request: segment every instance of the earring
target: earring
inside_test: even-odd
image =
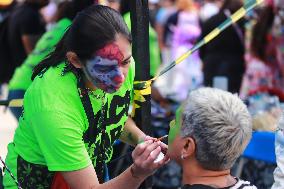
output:
[[[181,156],[181,159],[184,159],[183,153]]]

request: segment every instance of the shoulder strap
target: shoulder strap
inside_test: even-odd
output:
[[[85,85],[81,76],[79,76],[83,74],[77,74],[78,84],[77,84],[81,101],[83,105],[89,124],[89,128],[95,128],[91,130],[92,134],[92,137],[97,137],[98,133],[102,132],[102,145],[98,151],[96,165],[96,172],[99,182],[102,183],[104,182],[105,164],[103,163],[105,160],[104,151],[105,133],[105,129],[106,125],[104,124],[103,124],[100,132],[99,129],[97,126],[93,127],[92,126],[96,124],[96,123],[92,106],[90,98],[88,94],[88,89],[86,89]],[[102,112],[101,116],[103,119],[104,115],[104,111],[102,107]]]

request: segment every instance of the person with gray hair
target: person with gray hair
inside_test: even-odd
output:
[[[251,138],[252,130],[251,117],[244,103],[237,96],[222,90],[210,88],[201,88],[191,92],[186,100],[177,111],[176,119],[172,121],[170,125],[169,142],[168,156],[182,166],[183,172],[182,181],[184,185],[181,189],[208,189],[217,188],[236,189],[240,188],[245,189],[256,189],[256,187],[248,182],[231,176],[230,170],[236,160],[242,153]]]

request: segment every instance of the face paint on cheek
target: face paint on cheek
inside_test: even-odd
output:
[[[124,81],[124,76],[120,71],[118,67],[117,68],[113,68],[109,70],[103,69],[105,70],[103,73],[99,72],[95,72],[93,73],[97,73],[92,77],[94,82],[93,81],[94,85],[103,90],[109,93],[111,93],[117,91],[121,86]]]
[[[175,121],[176,120],[172,120],[170,123],[170,128],[169,132],[168,143],[169,145],[173,143],[174,140],[177,133],[177,131],[176,126],[177,128]]]
[[[181,116],[182,108],[180,107],[176,112],[176,119],[171,122],[170,124],[170,128],[168,142],[170,144],[172,144],[176,137],[179,135],[181,127]]]
[[[103,84],[109,85],[113,82],[112,79],[114,77],[117,75],[119,75],[119,73],[116,68],[109,68],[106,70],[105,68],[104,72],[97,72],[97,75],[96,76],[98,80],[101,83],[105,83]]]

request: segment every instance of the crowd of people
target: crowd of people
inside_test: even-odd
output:
[[[134,96],[135,61],[132,57],[131,47],[132,39],[131,35],[130,0],[3,0],[0,4],[0,99],[24,99],[22,107],[9,107],[10,111],[19,122],[13,140],[8,146],[8,152],[5,162],[18,182],[18,186],[11,174],[5,169],[3,184],[5,188],[10,189],[19,187],[30,188],[136,188],[149,176],[154,174],[154,188],[174,189],[182,186],[183,189],[205,188],[241,188],[248,189],[273,187],[277,189],[284,185],[283,174],[283,158],[278,158],[282,151],[284,139],[281,126],[277,129],[276,150],[278,167],[275,172],[275,185],[272,177],[276,164],[264,166],[272,179],[267,179],[266,175],[253,178],[247,175],[233,175],[233,168],[249,142],[254,128],[252,114],[244,103],[252,96],[260,92],[275,96],[284,102],[284,0],[266,0],[261,5],[233,24],[210,42],[196,51],[181,63],[156,80],[152,85],[151,116],[151,124],[154,136],[148,136],[140,129],[129,115]],[[185,53],[246,3],[242,0],[149,0],[149,32],[150,76],[154,77],[162,70]],[[112,175],[112,168],[105,165],[113,158],[122,155],[112,148],[117,139],[133,147],[132,158],[134,162],[129,162],[119,175]],[[160,142],[157,138],[170,132],[168,142]],[[158,164],[155,160],[161,152],[166,155]],[[8,96],[4,97],[4,89],[8,89]]]

